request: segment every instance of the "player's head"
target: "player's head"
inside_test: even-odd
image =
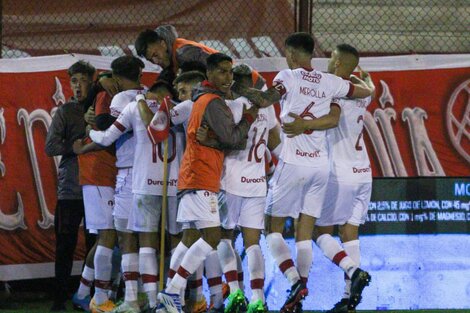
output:
[[[198,71],[204,74],[205,76],[207,69],[207,68],[205,64],[199,61],[187,61],[180,64],[178,71],[178,75],[179,75],[186,72],[194,71]]]
[[[223,92],[226,93],[230,90],[233,78],[232,67],[232,59],[228,56],[222,53],[215,53],[210,55],[207,59],[207,77],[209,82],[210,82]]]
[[[169,66],[171,62],[170,57],[168,50],[168,46],[163,37],[156,32],[152,30],[147,29],[139,34],[135,42],[135,48],[138,55],[145,58],[152,63],[157,64],[163,68],[165,68]]]
[[[151,99],[156,100],[161,103],[163,101],[164,97],[169,96],[172,100],[174,97],[174,90],[171,85],[167,82],[165,81],[159,80],[153,84],[149,89],[146,96],[147,99]]]
[[[119,90],[125,90],[129,88],[125,85],[131,85],[140,84],[140,79],[142,74],[142,70],[145,66],[142,60],[136,57],[132,56],[121,56],[112,61],[111,66],[113,77],[117,84]]]
[[[87,98],[89,90],[90,90],[93,82],[93,78],[96,71],[94,67],[86,61],[80,60],[68,68],[68,74],[70,77],[70,83],[73,94],[75,99],[79,101],[83,101]]]
[[[314,41],[313,37],[309,34],[305,32],[297,32],[288,36],[285,41],[286,55],[286,60],[288,64],[289,68],[294,69],[293,68],[297,67],[299,63],[304,63],[307,59],[310,63],[314,50]]]
[[[354,70],[357,66],[359,62],[359,54],[357,50],[352,46],[348,44],[341,44],[336,46],[335,50],[332,53],[330,59],[328,63],[328,72],[340,76],[349,76]]]
[[[241,85],[245,87],[249,87],[249,88],[253,87],[252,71],[251,67],[245,64],[238,64],[233,67],[233,80]]]
[[[188,71],[190,72],[185,72],[181,74],[174,80],[173,84],[175,87],[178,94],[178,97],[180,101],[190,100],[192,95],[192,90],[195,86],[201,82],[206,79],[205,75],[198,71]]]

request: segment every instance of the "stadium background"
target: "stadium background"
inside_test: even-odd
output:
[[[469,142],[470,108],[468,102],[470,70],[470,1],[411,0],[395,1],[352,0],[284,1],[97,1],[4,1],[0,2],[2,60],[0,62],[0,90],[4,91],[14,81],[18,84],[32,75],[11,72],[11,64],[23,64],[21,72],[28,73],[30,63],[17,58],[73,53],[102,55],[106,65],[114,57],[135,52],[132,44],[141,30],[169,23],[176,27],[181,37],[199,41],[239,59],[245,59],[266,74],[268,80],[285,65],[279,60],[283,55],[283,40],[292,30],[310,31],[316,39],[315,65],[324,66],[326,58],[337,43],[347,42],[356,46],[363,56],[385,56],[366,60],[366,64],[386,64],[378,74],[372,73],[380,95],[370,109],[385,141],[385,155],[377,152],[368,130],[365,135],[373,163],[374,189],[368,222],[363,229],[362,246],[364,268],[370,270],[373,276],[373,283],[366,291],[360,309],[389,309],[470,308],[470,212],[470,146]],[[35,214],[23,226],[9,224],[20,206],[17,192],[22,189],[37,190],[37,183],[25,186],[21,179],[12,180],[10,174],[16,171],[14,159],[20,164],[29,164],[27,149],[15,150],[27,144],[20,123],[20,107],[27,103],[29,112],[41,107],[48,112],[61,101],[52,102],[50,94],[38,98],[44,101],[33,102],[26,96],[8,95],[18,101],[7,101],[3,93],[0,105],[0,154],[0,170],[0,242],[5,247],[0,266],[0,280],[32,278],[7,266],[18,264],[13,254],[31,254],[31,241],[22,242],[21,232],[31,231],[43,206],[34,195],[24,208],[25,215]],[[327,309],[338,300],[341,294],[341,272],[316,250],[309,288],[314,291],[305,304],[306,309]],[[420,105],[432,98],[437,100],[425,104],[426,126],[432,149],[443,167],[441,171],[432,160],[432,153],[425,156],[420,167],[413,145],[412,132],[408,133],[405,119],[390,119],[389,114],[402,115],[407,106]],[[267,261],[267,290],[270,309],[278,309],[288,287],[268,256]],[[54,164],[43,153],[44,127],[30,128],[36,143],[35,151],[42,167],[41,177],[47,181],[54,181]],[[435,63],[428,62],[431,53],[433,60],[446,60],[444,68],[452,69],[429,72],[435,85],[418,75]],[[66,74],[52,62],[50,68],[62,83],[65,95],[70,96]],[[46,207],[53,208],[55,187],[54,183],[44,185]],[[151,82],[159,68],[148,65],[147,81]],[[45,238],[53,238],[50,226],[46,223],[36,231],[46,232]],[[385,57],[398,54],[421,54],[402,59]],[[33,77],[22,92],[42,77]],[[54,252],[33,249],[38,256]],[[415,71],[405,71],[408,65],[417,67]],[[390,124],[384,123],[383,114],[389,118]],[[449,112],[458,118],[448,120]],[[28,168],[21,171],[33,177]],[[19,245],[24,251],[14,252]],[[420,90],[415,94],[410,89]]]

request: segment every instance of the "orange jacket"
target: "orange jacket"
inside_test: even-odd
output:
[[[180,169],[178,181],[178,190],[188,190],[192,189],[201,190],[207,190],[213,192],[219,192],[220,186],[220,181],[222,173],[224,156],[224,152],[219,150],[201,145],[196,141],[196,133],[201,124],[206,107],[214,98],[220,98],[217,94],[208,93],[199,97],[193,106],[187,129],[186,147]]]
[[[172,58],[173,72],[176,73],[179,67],[178,61],[177,58],[177,50],[185,46],[189,45],[194,46],[200,49],[209,55],[215,53],[219,52],[219,51],[209,47],[197,42],[181,38],[176,38],[176,39],[173,44],[172,49]],[[204,57],[204,60],[198,60],[200,61],[205,64],[206,64],[206,58],[208,57]]]

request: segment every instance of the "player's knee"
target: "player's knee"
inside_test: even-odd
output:
[[[203,229],[202,232],[202,236],[204,240],[205,241],[214,249],[216,250],[219,243],[220,243],[221,237],[221,233],[220,228],[216,227],[218,228]]]

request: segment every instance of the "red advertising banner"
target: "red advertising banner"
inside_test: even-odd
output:
[[[45,136],[55,110],[71,96],[67,68],[79,59],[86,59],[99,69],[108,69],[113,58],[85,55],[63,55],[22,59],[0,60],[0,245],[0,280],[9,280],[53,276],[54,247],[53,218],[57,188],[56,170],[60,158],[48,158],[44,151]],[[369,71],[377,87],[377,94],[365,119],[365,135],[374,177],[439,176],[470,176],[470,59],[469,55],[440,56],[435,55],[374,58],[363,58],[360,66]],[[260,71],[269,83],[278,71],[287,67],[284,59],[267,58],[261,59],[242,60]],[[150,85],[156,78],[156,67],[147,64],[144,83]],[[325,70],[327,59],[313,59],[313,66]],[[83,249],[78,249],[76,260],[83,259]]]

